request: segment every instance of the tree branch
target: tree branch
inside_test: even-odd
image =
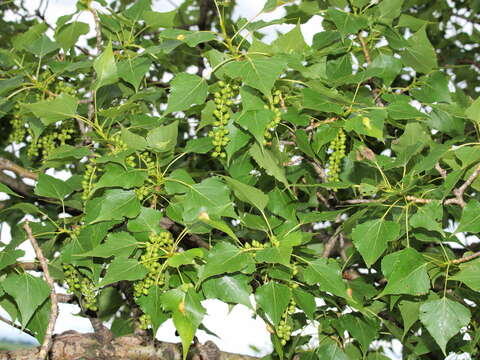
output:
[[[58,304],[57,295],[55,291],[54,282],[50,275],[47,262],[40,247],[37,242],[33,234],[28,221],[26,221],[23,227],[39,261],[46,281],[50,288],[50,292],[51,308],[50,316],[45,334],[43,343],[40,348],[38,354],[38,359],[42,360],[47,358],[49,352],[52,345],[52,338],[54,329],[58,314]]]
[[[476,168],[473,172],[464,183],[460,187],[453,190],[453,192],[455,196],[455,198],[447,199],[444,203],[445,205],[452,204],[456,204],[462,207],[462,208],[466,206],[466,202],[464,200],[464,194],[466,190],[475,180],[480,174],[480,164],[478,164]]]
[[[364,54],[365,59],[370,66],[371,62],[371,58],[369,52],[368,47],[363,37],[360,32],[357,35],[357,36],[361,45],[362,50]],[[378,90],[372,80],[371,85],[372,83],[372,93],[374,96],[375,102],[378,107],[383,107],[385,106],[380,97],[380,91]]]
[[[142,359],[157,360],[182,360],[182,352],[181,345],[172,343],[155,341],[148,344],[142,337],[131,335],[114,338],[111,343],[114,354],[110,359],[121,360],[138,360]],[[101,358],[102,345],[93,334],[83,334],[71,331],[53,337],[53,345],[50,354],[50,360],[77,359],[97,359]],[[0,351],[0,359],[30,360],[34,360],[37,348],[10,351]],[[257,360],[257,358],[245,355],[234,354],[220,351],[219,360]],[[193,347],[189,355],[194,355],[196,350]],[[212,360],[207,358],[201,360]]]
[[[31,172],[19,165],[5,158],[1,157],[0,158],[0,170],[8,170],[12,171],[18,175],[23,178],[27,178],[35,180],[39,179],[38,178],[38,174]]]
[[[29,335],[33,337],[36,335],[29,330],[25,328],[24,328],[20,325],[19,325],[12,321],[2,316],[0,316],[0,321],[1,321]]]
[[[470,261],[476,258],[480,257],[480,252],[477,252],[473,254],[468,256],[457,259],[451,260],[450,263],[453,264],[458,264]]]
[[[19,178],[13,178],[0,171],[0,183],[2,183],[8,186],[16,192],[27,197],[31,197],[32,195],[33,188],[26,184]]]

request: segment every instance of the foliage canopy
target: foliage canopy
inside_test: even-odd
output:
[[[0,6],[2,22],[0,64],[0,192],[6,194],[1,204],[0,220],[10,225],[12,241],[0,246],[0,307],[41,342],[50,338],[48,329],[59,298],[51,288],[52,283],[65,287],[86,318],[110,322],[114,337],[134,333],[152,337],[163,322],[172,318],[182,342],[184,358],[205,315],[202,300],[212,298],[249,307],[266,322],[274,347],[271,359],[291,359],[297,353],[301,359],[386,359],[381,346],[371,347],[374,340],[401,340],[404,359],[438,359],[450,352],[467,352],[479,357],[480,256],[478,245],[460,241],[458,235],[476,235],[480,230],[480,179],[478,71],[479,1],[380,0],[305,0],[296,2],[267,0],[263,13],[284,7],[286,16],[270,21],[233,17],[234,1],[186,0],[174,12],[154,12],[150,0],[111,2],[80,0],[75,13],[62,15],[50,30],[40,10],[34,18],[22,16],[21,1]],[[322,28],[308,45],[300,27],[315,16],[323,17]],[[280,24],[291,24],[290,30],[270,43],[262,41],[262,30]],[[20,245],[27,240],[33,243],[39,263],[22,263]],[[301,333],[309,323],[318,327],[318,346],[306,346],[312,338]],[[95,35],[84,42],[92,26],[76,19],[84,11],[95,19]],[[6,21],[7,10],[18,11],[20,21]],[[457,18],[473,27],[469,37]],[[70,175],[65,181],[55,175],[64,170]],[[32,275],[31,270],[43,271],[45,278]]]

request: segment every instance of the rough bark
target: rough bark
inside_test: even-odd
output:
[[[113,354],[110,359],[121,360],[182,360],[182,355],[181,345],[172,343],[154,341],[154,343],[138,336],[129,335],[113,339],[112,344]],[[54,336],[52,346],[49,355],[49,360],[96,360],[102,357],[103,346],[94,334],[84,334],[71,331]],[[0,351],[0,360],[30,360],[35,359],[38,353],[38,348],[32,348],[23,350],[7,351]],[[257,358],[250,356],[220,352],[220,356],[219,360],[256,360]],[[189,358],[200,358],[202,360],[217,360],[206,358],[203,353],[197,354],[196,347],[192,347]]]

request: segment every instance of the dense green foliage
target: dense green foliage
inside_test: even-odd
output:
[[[152,10],[150,0],[116,2],[97,11],[88,0],[80,0],[77,13],[61,16],[48,36],[48,26],[39,19],[1,20],[0,79],[1,155],[0,190],[9,196],[1,204],[0,220],[10,225],[12,241],[0,252],[0,306],[42,341],[50,314],[49,288],[44,278],[32,276],[19,259],[24,253],[17,247],[28,239],[21,225],[26,213],[56,283],[68,289],[86,317],[113,321],[111,328],[116,337],[140,328],[153,336],[162,323],[171,317],[187,351],[206,312],[200,301],[211,298],[250,307],[266,322],[275,349],[270,358],[290,359],[297,353],[304,359],[385,359],[381,347],[371,347],[373,340],[401,340],[405,359],[440,359],[451,351],[479,356],[480,257],[478,245],[458,241],[457,234],[476,235],[480,230],[480,173],[478,75],[479,1],[353,0],[267,1],[263,13],[284,6],[287,15],[270,22],[232,18],[234,2],[185,0],[177,11],[159,13]],[[323,29],[314,35],[312,46],[305,42],[300,26],[316,15],[323,17]],[[269,44],[262,42],[262,29],[279,24],[295,25]],[[97,18],[96,35],[81,45],[91,26],[76,19],[81,11]],[[300,331],[310,324],[317,326],[319,346],[305,346],[311,339]],[[470,36],[451,18],[456,14],[474,27]],[[66,181],[45,173],[48,169],[72,173]],[[8,8],[17,6],[11,2],[0,8],[2,18]]]

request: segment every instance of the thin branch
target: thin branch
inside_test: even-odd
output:
[[[38,358],[41,360],[46,359],[52,345],[52,338],[54,329],[58,314],[58,304],[57,295],[55,291],[54,282],[50,275],[47,262],[40,247],[37,242],[33,234],[30,226],[28,221],[26,221],[23,227],[39,261],[43,271],[45,279],[50,288],[51,309],[50,316],[45,334],[43,343],[40,348],[38,355]]]
[[[90,6],[88,10],[89,10],[93,17],[95,25],[96,47],[98,54],[100,54],[102,50],[102,41],[101,30],[100,21],[97,10],[91,7]]]
[[[445,180],[447,176],[447,171],[441,167],[440,163],[436,161],[435,168],[439,173],[442,178],[443,179]]]
[[[480,252],[477,252],[473,254],[468,256],[453,260],[450,261],[451,264],[458,264],[470,261],[476,258],[480,257]]]
[[[18,175],[23,178],[27,178],[35,180],[39,179],[38,178],[38,174],[31,172],[19,165],[5,158],[1,157],[0,158],[0,170],[8,170],[12,171]]]
[[[35,334],[29,330],[25,328],[24,328],[20,325],[19,325],[12,321],[0,315],[0,321],[1,321],[29,335],[33,337],[35,337]]]
[[[344,204],[357,204],[374,203],[381,202],[381,200],[373,199],[350,199],[352,200],[346,200],[341,202]]]
[[[464,194],[466,190],[475,180],[480,174],[480,164],[478,164],[476,168],[473,172],[464,183],[460,187],[453,190],[453,192],[455,196],[455,198],[447,199],[444,203],[445,205],[452,204],[456,204],[462,207],[462,208],[466,206],[466,203],[464,199]]]
[[[357,36],[361,45],[361,46],[365,59],[369,65],[372,63],[368,47],[363,37],[360,32],[357,35]],[[378,107],[383,107],[385,106],[380,97],[380,92],[378,88],[376,88],[374,83],[372,81],[372,93],[374,96],[375,102]]]
[[[423,204],[427,204],[432,202],[434,200],[430,199],[419,198],[417,197],[408,195],[408,196],[405,197],[406,200],[409,201],[416,203]]]

